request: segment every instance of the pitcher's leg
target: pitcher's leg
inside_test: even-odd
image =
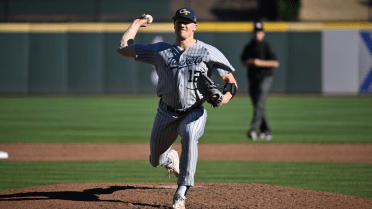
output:
[[[182,152],[180,160],[180,173],[177,184],[180,185],[190,186],[194,186],[194,177],[196,170],[197,163],[198,157],[198,139],[203,135],[207,118],[207,113],[203,106],[198,110],[193,111],[183,119],[180,125],[179,129],[179,133],[182,138]]]
[[[160,106],[158,112],[154,120],[151,136],[150,143],[150,161],[151,165],[155,167],[160,166],[172,165],[172,160],[169,154],[170,149],[174,142],[177,138],[177,121],[173,118],[166,114]]]

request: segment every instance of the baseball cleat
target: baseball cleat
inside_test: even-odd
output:
[[[267,139],[268,141],[272,139],[272,135],[267,135],[266,137],[266,141]]]
[[[172,166],[165,166],[168,171],[168,174],[165,176],[169,176],[167,177],[170,178],[171,173],[174,173],[177,178],[178,178],[180,172],[179,169],[179,159],[178,152],[175,150],[171,149],[169,152],[170,157],[171,155],[172,161]]]
[[[174,196],[173,201],[172,209],[185,209],[185,203],[186,197],[181,195],[182,194],[178,194]]]
[[[247,136],[253,140],[253,141],[257,140],[257,132],[255,131],[249,131],[247,134]]]

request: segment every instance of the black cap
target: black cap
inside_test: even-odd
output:
[[[195,14],[194,10],[191,10],[193,9],[186,7],[184,7],[176,11],[176,13],[174,17],[171,18],[174,20],[177,18],[182,17],[187,18],[194,22],[195,23],[197,23],[197,18]]]
[[[260,31],[264,31],[263,27],[263,23],[261,22],[254,22],[254,30],[255,32]]]

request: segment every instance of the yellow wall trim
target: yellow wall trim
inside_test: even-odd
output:
[[[78,32],[85,33],[124,32],[129,27],[131,23],[0,23],[0,33],[55,33]],[[311,22],[307,23],[269,22],[264,23],[264,27],[267,32],[305,31],[339,30],[368,30],[372,29],[372,23],[368,22]],[[197,32],[253,32],[253,22],[199,22]],[[153,33],[155,32],[168,33],[174,32],[173,23],[154,23],[145,28],[141,28],[139,32],[144,33]]]

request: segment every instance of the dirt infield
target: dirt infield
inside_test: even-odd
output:
[[[5,191],[0,191],[0,208],[27,208],[31,209],[42,208],[130,208],[170,208],[173,196],[177,185],[168,183],[76,183],[74,184],[61,184]],[[255,184],[248,183],[244,184],[222,183],[212,184],[197,183],[190,191],[187,197],[186,207],[191,209],[206,208],[311,208],[372,208],[372,199],[301,189],[278,186]],[[255,160],[278,161],[312,161],[343,162],[372,162],[372,145],[332,145],[266,144],[212,145],[200,144],[199,149],[199,160]],[[8,161],[35,160],[147,160],[149,153],[149,144],[0,144],[0,150],[10,153]],[[174,145],[175,150],[181,151],[180,145]]]
[[[3,208],[71,208],[97,209],[108,208],[170,208],[173,195],[176,189],[174,185],[155,183],[89,183],[85,184],[66,184],[46,186],[0,192],[0,207]],[[362,209],[372,208],[372,200],[370,199],[337,194],[285,187],[256,184],[235,184],[231,183],[211,184],[198,183],[192,188],[187,196],[186,207],[191,209],[218,208],[258,208],[262,209],[271,208],[275,209],[284,208],[364,208]]]
[[[359,162],[372,163],[372,144],[277,144],[199,144],[199,160],[247,160],[280,161],[337,162]],[[149,154],[149,144],[104,144],[96,143],[86,144],[0,144],[0,150],[9,153],[9,160],[20,161],[26,160],[37,161],[47,160],[52,161],[89,160],[148,160]],[[181,144],[175,144],[173,148],[181,153]]]

